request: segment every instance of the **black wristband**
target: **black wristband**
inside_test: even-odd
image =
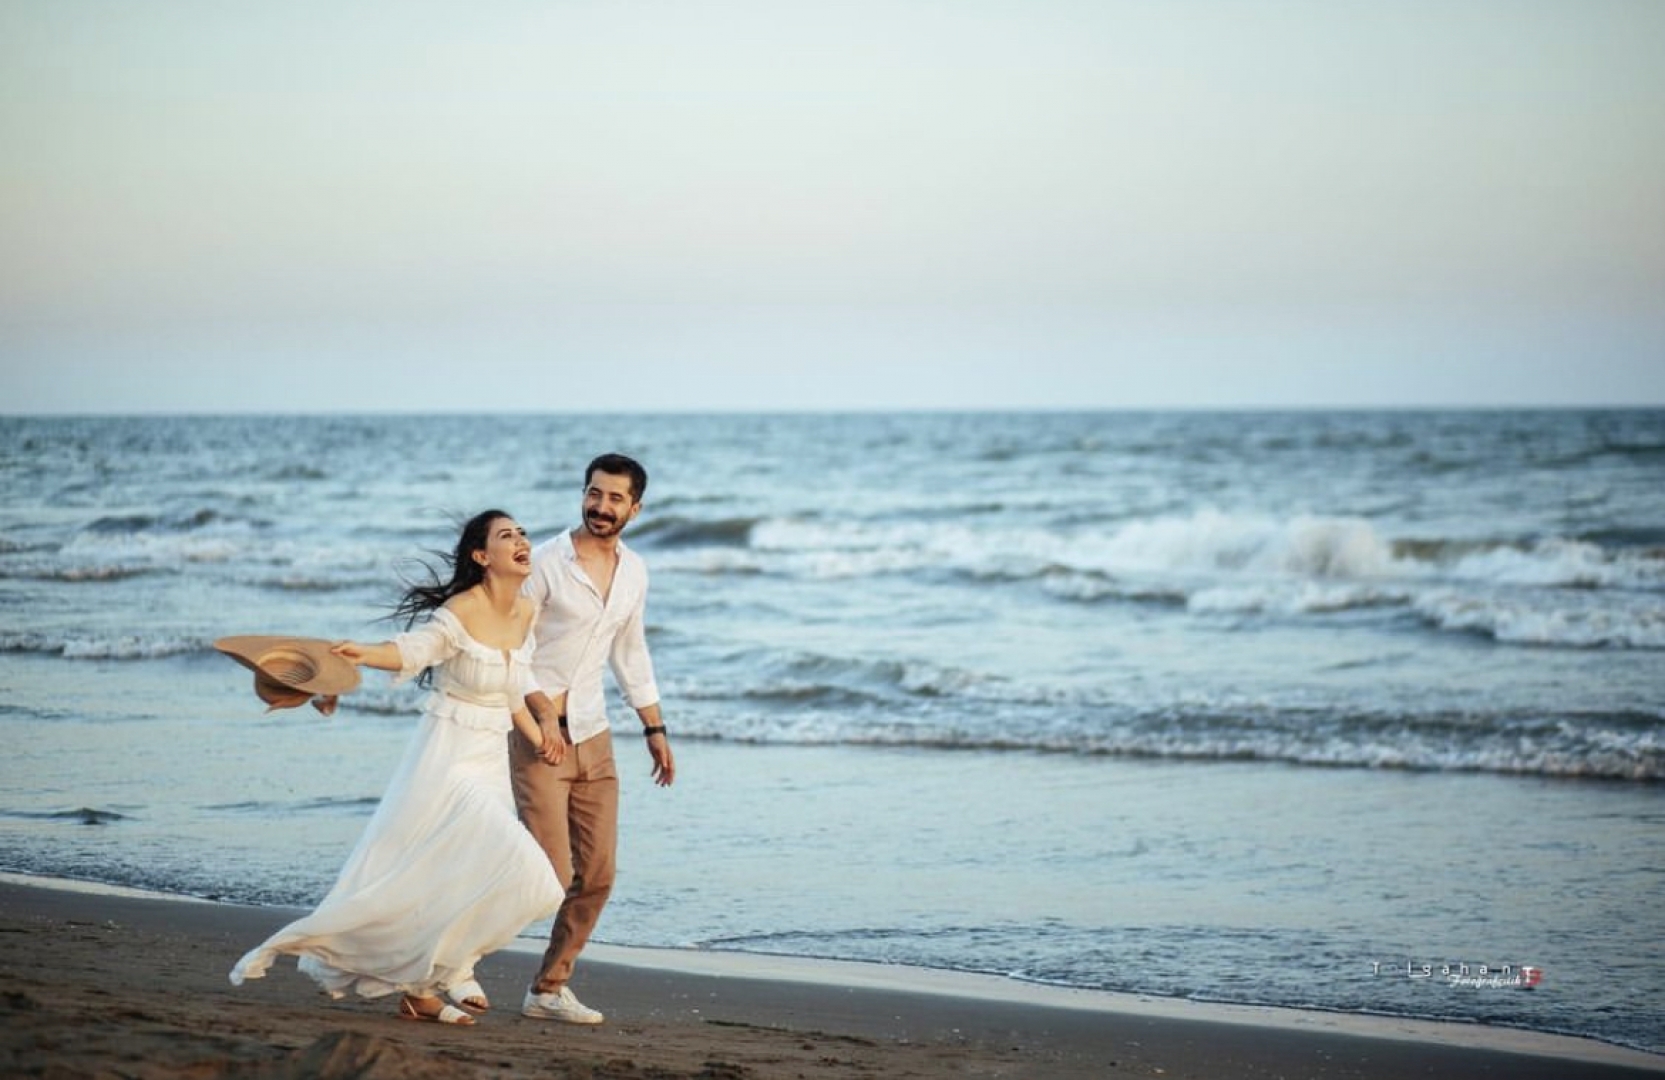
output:
[[[644,737],[650,738],[655,735],[666,735],[666,727],[662,725],[655,725],[653,726],[647,726],[643,728],[643,733]]]

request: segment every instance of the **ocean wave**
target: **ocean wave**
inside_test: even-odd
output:
[[[1218,571],[1285,574],[1322,578],[1377,578],[1391,575],[1395,568],[1392,549],[1363,518],[1298,515],[1287,519],[1203,510],[1188,516],[1153,518],[1129,522],[1095,542],[1090,537],[1076,542],[1094,568],[1111,571]]]
[[[1665,590],[1665,548],[1636,543],[1637,534],[1625,533],[1623,545],[1606,546],[1588,538],[1546,537],[1528,541],[1464,538],[1384,538],[1373,524],[1361,518],[1302,515],[1285,518],[1204,510],[1185,517],[1156,518],[1131,522],[1085,548],[1091,560],[1085,568],[1111,572],[1152,571],[1277,575],[1320,580],[1375,581],[1401,579],[1471,580],[1520,585],[1646,590]]]
[[[345,591],[368,586],[385,586],[385,578],[366,575],[345,575],[326,571],[321,573],[296,572],[265,575],[251,579],[251,583],[261,588],[284,593],[321,593]]]
[[[357,797],[326,797],[292,801],[272,801],[254,800],[208,805],[201,808],[206,811],[243,814],[283,816],[318,812],[328,814],[343,810],[372,812],[380,801],[378,796]]]
[[[150,533],[146,532],[92,539],[83,534],[56,551],[14,564],[10,569],[40,576],[67,579],[74,574],[90,580],[121,574],[179,572],[184,566],[235,562],[249,557],[249,543],[245,537],[218,532],[200,533]]]
[[[1651,557],[1665,560],[1665,528],[1653,527],[1616,527],[1588,531],[1577,534],[1572,539],[1606,548],[1652,548]]]
[[[1665,591],[1665,550],[1654,548],[1608,550],[1589,542],[1560,538],[1548,538],[1529,545],[1503,546],[1461,557],[1448,571],[1452,577],[1511,584],[1573,588]]]
[[[1635,441],[1610,437],[1598,441],[1582,449],[1538,458],[1532,462],[1535,467],[1551,469],[1577,469],[1604,458],[1634,459],[1644,464],[1665,454],[1665,443],[1649,440]]]
[[[177,572],[175,568],[114,563],[62,566],[34,563],[34,564],[0,567],[0,580],[55,581],[70,583],[83,583],[114,582],[151,575]]]
[[[1123,579],[1099,570],[1077,570],[1057,565],[1048,565],[1034,575],[1003,574],[979,576],[985,579],[1026,580],[1036,576],[1043,591],[1057,598],[1082,603],[1095,603],[1106,600],[1168,606],[1185,606],[1191,597],[1183,586]]]
[[[799,708],[810,706],[823,708],[858,709],[873,706],[885,700],[883,695],[851,687],[810,681],[773,680],[744,687],[737,694],[724,691],[712,692],[689,686],[679,687],[679,696],[689,700],[739,700],[762,705],[777,705]]]
[[[784,657],[764,655],[737,660],[747,669],[747,682],[737,691],[690,682],[676,687],[676,695],[695,700],[733,700],[736,696],[750,702],[800,706],[869,707],[889,700],[981,699],[999,680],[963,668],[920,661],[834,657],[811,653],[800,653]]]
[[[1372,610],[1407,611],[1436,631],[1479,634],[1505,644],[1576,648],[1665,649],[1665,551],[1655,547],[1605,548],[1587,541],[1557,538],[1525,544],[1496,541],[1410,540],[1383,541],[1368,524],[1354,521],[1244,519],[1215,515],[1137,523],[1111,535],[1100,550],[1074,553],[1074,565],[1052,560],[1020,572],[1008,568],[985,576],[1000,581],[1034,580],[1049,594],[1064,601],[1091,604],[1107,602],[1182,606],[1196,615],[1322,616]]]
[[[1185,599],[1187,609],[1200,613],[1233,613],[1330,614],[1355,610],[1402,606],[1410,602],[1413,594],[1403,589],[1364,585],[1302,581],[1291,584],[1223,586],[1196,590]]]
[[[142,513],[111,515],[96,518],[83,527],[83,531],[97,535],[122,534],[133,534],[151,531],[184,532],[200,529],[221,522],[225,519],[219,510],[204,507],[190,512],[167,514],[152,514]]]
[[[0,636],[0,653],[20,653],[55,654],[71,660],[147,660],[198,652],[208,647],[208,643],[198,638],[167,634],[151,636],[120,634],[104,637],[90,637],[71,634],[48,634],[37,632],[2,632]]]
[[[652,519],[634,528],[631,541],[663,548],[717,546],[744,547],[749,544],[753,530],[762,519],[751,517],[735,517],[708,519],[672,515]]]
[[[329,479],[330,472],[314,464],[302,463],[283,463],[265,471],[264,479],[280,482],[307,481],[317,481]]]
[[[1563,597],[1521,596],[1480,596],[1455,590],[1439,590],[1417,595],[1411,605],[1424,620],[1442,630],[1476,634],[1505,644],[1581,648],[1665,649],[1665,603],[1577,605]]]
[[[1044,590],[1063,600],[1088,603],[1108,601],[1182,605],[1195,614],[1327,615],[1372,609],[1405,609],[1439,631],[1478,633],[1505,644],[1582,648],[1665,649],[1665,550],[1654,546],[1605,547],[1587,540],[1548,538],[1528,543],[1476,540],[1414,539],[1384,540],[1369,523],[1354,519],[1294,518],[1286,520],[1205,512],[1191,517],[1137,521],[1107,535],[1098,548],[1082,545],[1069,565],[1053,560],[1031,571]]]
[[[1408,612],[1426,626],[1441,632],[1476,635],[1507,645],[1577,649],[1665,649],[1665,604],[1647,597],[1640,600],[1541,589],[1518,592],[1450,587],[1424,589],[1297,582],[1249,584],[1198,589],[1184,600],[1188,611],[1201,615],[1257,615],[1286,618],[1331,615],[1376,609]]]
[[[29,820],[55,822],[67,822],[84,825],[100,826],[127,820],[127,816],[116,811],[89,807],[80,807],[75,809],[56,811],[24,811],[0,810],[0,816],[17,820]]]
[[[1467,713],[1412,715],[1318,711],[1301,709],[1224,711],[1173,708],[1127,713],[1106,721],[1096,713],[1078,713],[1075,721],[1047,723],[1039,718],[981,728],[937,722],[852,722],[847,715],[726,712],[721,728],[707,727],[691,716],[678,726],[684,737],[755,744],[864,746],[962,752],[1020,752],[1225,763],[1259,762],[1311,767],[1483,773],[1651,782],[1665,780],[1665,717],[1643,712],[1531,718],[1478,718]]]
[[[688,573],[703,576],[734,576],[751,577],[765,575],[771,570],[767,559],[752,554],[748,549],[718,547],[702,547],[656,552],[652,565],[656,573]]]
[[[200,652],[205,644],[199,639],[174,635],[147,637],[136,635],[126,635],[103,639],[67,639],[63,645],[62,654],[66,659],[91,659],[104,660],[150,659]]]
[[[705,575],[774,575],[827,582],[925,571],[995,582],[1032,581],[1059,599],[1091,603],[1108,600],[1187,605],[1198,611],[1249,610],[1321,612],[1412,603],[1417,588],[1458,583],[1608,591],[1665,592],[1665,549],[1651,530],[1633,529],[1521,540],[1508,538],[1390,537],[1364,517],[1302,514],[1285,517],[1204,509],[1183,515],[1146,517],[1107,524],[1083,522],[1046,536],[994,522],[983,525],[793,518],[675,518],[643,537],[657,540],[656,568]]]
[[[1399,579],[1439,579],[1587,588],[1665,590],[1665,550],[1646,529],[1529,540],[1431,537],[1386,537],[1366,518],[1306,514],[1283,517],[1203,509],[1187,515],[1134,519],[1106,529],[1078,528],[1069,535],[1031,537],[1020,545],[1010,528],[933,527],[910,530],[892,523],[744,518],[697,521],[676,518],[663,535],[686,545],[720,543],[749,552],[728,566],[832,579],[934,567],[976,575],[1004,576],[1014,573],[1013,551],[1042,551],[1021,573],[1029,577],[1097,574],[1108,580],[1151,574],[1272,575],[1329,581],[1375,581]]]
[[[0,580],[51,582],[70,584],[109,584],[150,577],[165,578],[180,575],[189,563],[230,562],[230,552],[198,550],[174,559],[159,557],[140,561],[128,560],[76,563],[54,563],[38,561],[0,565]],[[333,568],[284,568],[271,571],[237,568],[228,582],[281,592],[333,592],[386,584],[386,573]]]
[[[387,557],[372,546],[332,537],[327,543],[309,537],[254,539],[243,525],[229,531],[119,533],[98,537],[82,532],[63,545],[15,545],[11,552],[0,553],[0,580],[41,581],[80,584],[120,583],[134,578],[197,575],[205,568],[211,568],[214,582],[291,591],[325,591],[387,582]]]
[[[152,527],[158,522],[159,518],[153,515],[143,514],[131,514],[100,517],[88,523],[84,528],[85,532],[97,534],[122,533],[134,533],[143,531]]]

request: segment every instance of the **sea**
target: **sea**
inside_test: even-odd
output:
[[[604,450],[636,455],[651,473],[642,513],[625,535],[651,569],[648,632],[680,771],[673,788],[655,788],[633,716],[615,702],[624,788],[620,879],[596,940],[621,946],[861,961],[1157,997],[1427,1019],[1581,1036],[1659,1053],[1665,1041],[1665,410],[1596,410],[1,417],[0,445],[0,870],[246,904],[306,907],[328,890],[413,730],[423,691],[372,671],[336,712],[262,711],[249,672],[212,649],[217,637],[258,632],[381,641],[397,591],[453,543],[457,521],[488,506],[508,510],[538,539],[576,524],[586,461]]]

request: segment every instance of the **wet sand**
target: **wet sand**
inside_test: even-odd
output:
[[[599,1029],[523,1019],[515,1010],[535,963],[531,953],[510,950],[486,958],[479,975],[495,1006],[472,1029],[402,1021],[393,1014],[396,999],[329,1001],[286,960],[262,980],[232,988],[225,975],[237,958],[295,912],[58,887],[14,877],[0,879],[0,1076],[15,1077],[365,1078],[514,1077],[667,1080],[690,1078],[1006,1077],[1010,1078],[1165,1077],[1472,1078],[1613,1080],[1665,1074],[1665,1059],[1592,1042],[1487,1028],[1204,1005],[1019,987],[994,981],[848,965],[596,947],[582,964],[574,990],[609,1016]]]

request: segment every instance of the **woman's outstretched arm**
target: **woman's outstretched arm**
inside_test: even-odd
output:
[[[350,641],[341,641],[334,644],[331,651],[357,665],[398,672],[403,666],[402,656],[397,646],[390,641],[373,644],[367,644]]]

